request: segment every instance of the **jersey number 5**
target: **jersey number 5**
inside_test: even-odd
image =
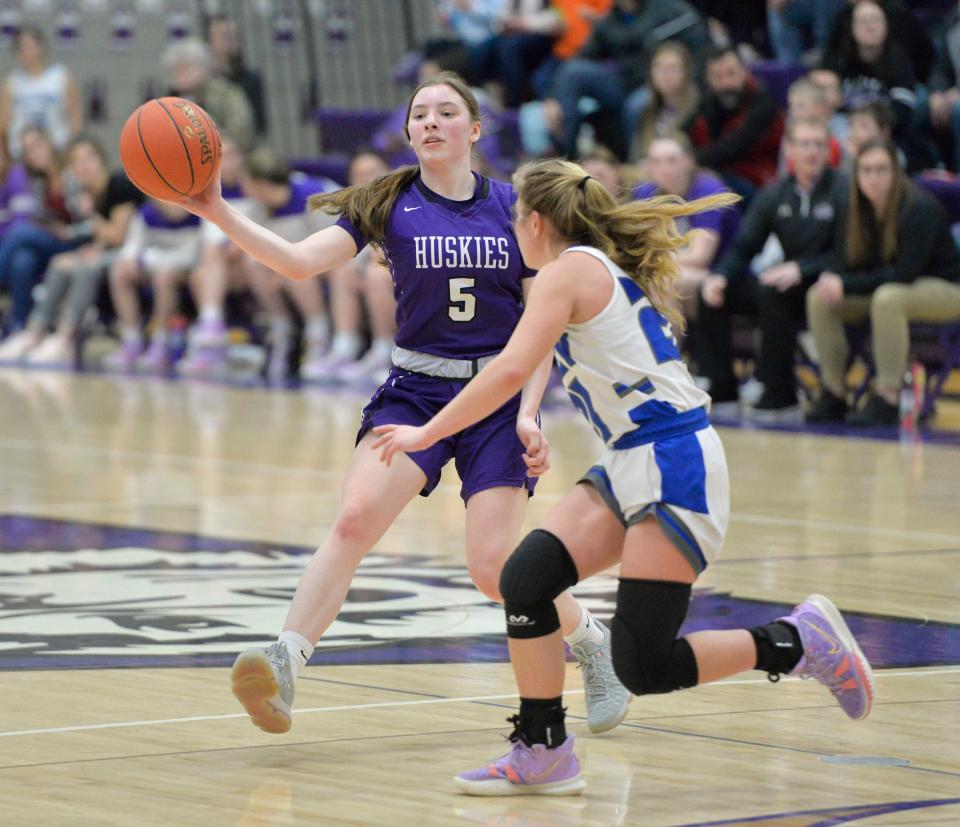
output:
[[[472,278],[461,277],[449,279],[449,293],[450,305],[448,309],[448,315],[451,320],[458,322],[469,322],[474,318],[476,310],[476,297],[467,291],[473,288],[476,280]]]

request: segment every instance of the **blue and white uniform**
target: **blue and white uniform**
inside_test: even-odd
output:
[[[598,249],[578,245],[565,251],[587,253],[603,263],[615,285],[609,303],[590,321],[568,324],[554,351],[563,383],[575,406],[583,413],[607,447],[603,455],[582,479],[591,482],[624,525],[633,525],[653,513],[663,529],[699,574],[720,551],[729,519],[729,483],[723,445],[707,419],[710,397],[696,387],[682,360],[667,320],[651,303],[637,283]]]

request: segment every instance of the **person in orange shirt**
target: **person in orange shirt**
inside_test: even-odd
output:
[[[613,0],[553,0],[553,5],[564,21],[564,28],[554,44],[553,55],[560,60],[564,60],[576,54],[592,32],[594,24],[608,14],[612,6]]]

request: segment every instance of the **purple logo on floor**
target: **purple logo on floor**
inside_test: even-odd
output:
[[[239,650],[274,640],[311,548],[209,538],[190,534],[124,528],[27,517],[0,516],[0,669],[228,665]],[[374,553],[365,558],[350,588],[345,606],[318,646],[312,663],[365,664],[507,661],[503,611],[475,590],[464,567],[425,557]],[[960,664],[960,625],[918,619],[846,612],[846,616],[866,655],[877,668]],[[752,627],[789,612],[789,605],[697,588],[684,630]],[[576,590],[589,609],[603,619],[613,613],[617,581],[608,577],[588,580]]]

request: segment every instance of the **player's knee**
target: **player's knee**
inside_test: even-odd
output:
[[[897,284],[885,284],[876,289],[871,299],[871,309],[874,314],[883,313],[895,312],[899,310],[903,302],[905,291],[903,285]]]
[[[479,591],[490,600],[499,603],[503,602],[499,587],[501,570],[500,562],[502,555],[473,554],[468,562],[468,570],[472,580]]]
[[[371,546],[377,539],[373,534],[371,527],[374,522],[374,510],[363,503],[354,502],[344,506],[337,516],[332,529],[335,541],[339,544],[346,547],[359,546]]]
[[[111,265],[109,273],[110,279],[116,282],[123,282],[135,279],[138,275],[138,270],[135,262],[128,259],[121,259],[116,261]]]
[[[638,641],[620,617],[614,616],[612,623],[611,640],[612,659],[615,672],[621,683],[634,695],[661,694],[670,692],[677,688],[670,679],[671,668],[669,648],[651,646],[652,641]]]
[[[695,654],[685,639],[676,636],[686,614],[691,588],[688,584],[622,578],[618,590],[617,610],[611,625],[611,652],[614,669],[621,683],[635,695],[661,694],[696,685],[699,680]]]
[[[578,575],[575,564],[562,541],[551,533],[537,528],[525,537],[503,567],[499,580],[499,590],[506,604],[529,606],[552,601],[564,591],[577,583]]]

